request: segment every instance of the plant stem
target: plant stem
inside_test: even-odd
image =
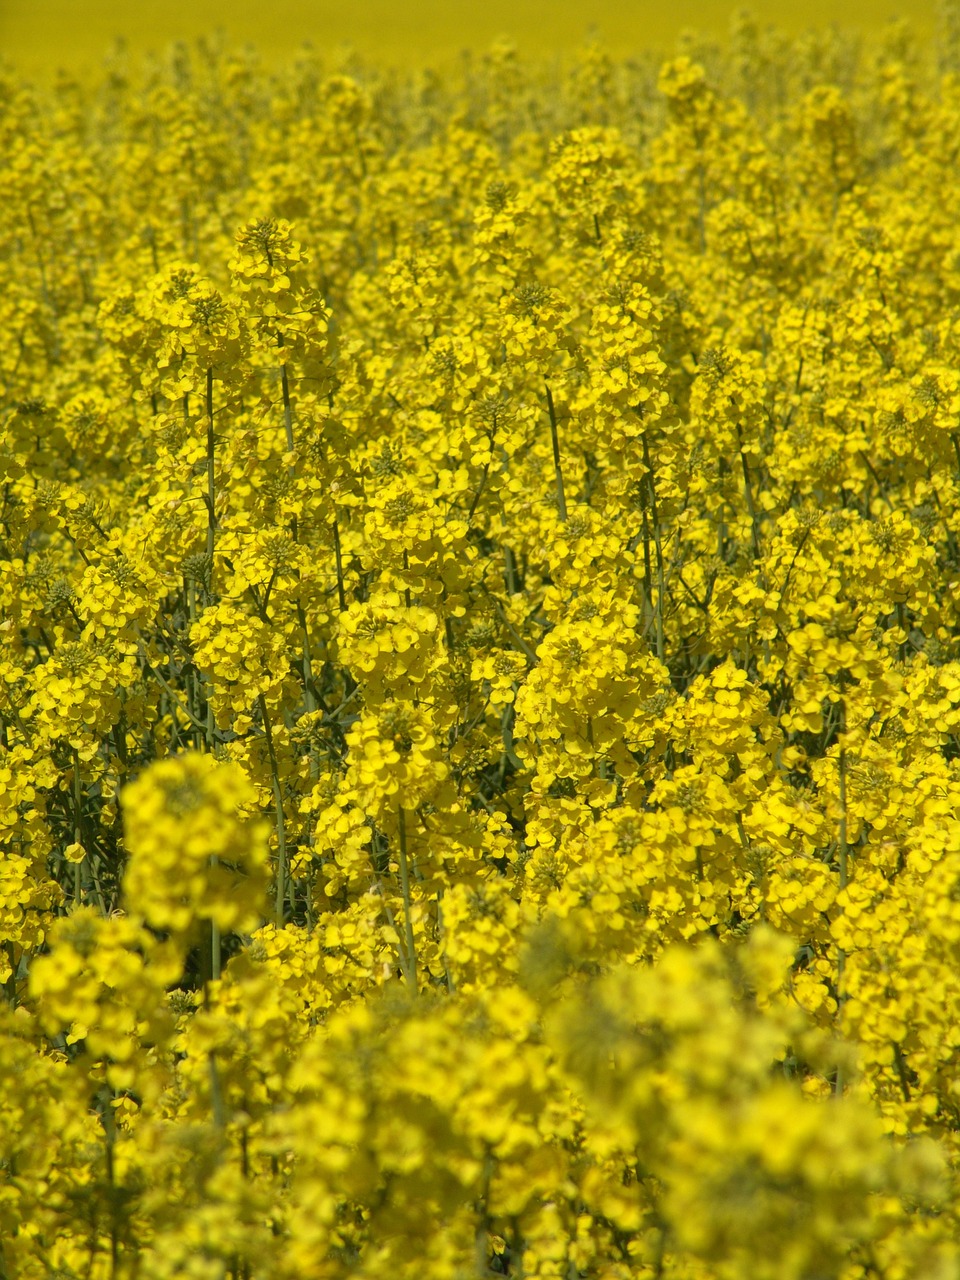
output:
[[[222,953],[220,928],[216,921],[210,920],[210,929],[211,978],[214,982],[220,979],[221,973],[221,957]],[[212,867],[216,867],[219,861],[216,855],[211,855],[210,862]]]
[[[406,950],[408,958],[406,978],[411,991],[416,994],[418,989],[416,956],[413,930],[408,853],[405,814],[402,807],[398,811],[399,847],[399,864],[402,896],[404,905]]]
[[[655,617],[656,629],[657,657],[661,662],[665,662],[665,647],[663,617],[663,606],[665,590],[664,571],[660,523],[657,505],[655,478],[646,433],[642,437],[643,457],[648,479],[650,505],[657,565],[657,600]]]
[[[211,1094],[211,1103],[215,1128],[221,1131],[226,1128],[226,1117],[221,1083],[214,1050],[212,1048],[208,1054],[208,1065]]]
[[[293,419],[287,366],[285,362],[280,365],[281,383],[284,413],[284,424],[287,448],[287,452],[294,452]],[[282,346],[282,336],[278,336],[278,343]]]
[[[78,750],[73,748],[73,774],[74,842],[82,845],[82,786]],[[74,864],[74,898],[77,905],[81,904],[82,886],[82,874],[81,867],[82,863],[79,861]]]
[[[741,428],[738,422],[736,429],[743,476],[746,505],[751,522],[752,543],[755,561],[759,562],[761,557],[759,531],[759,524],[753,498],[748,463],[743,447]]]
[[[514,595],[518,593],[517,569],[515,556],[511,547],[504,545],[503,548],[505,570],[504,568],[505,585],[509,594]]]
[[[838,865],[840,890],[844,889],[848,883],[847,799],[846,790],[846,753],[844,745],[840,745],[838,760],[838,785],[840,812],[838,831]],[[840,947],[837,954],[837,991],[838,1015],[842,1009],[845,999],[842,989],[846,958],[845,949]],[[835,1089],[837,1096],[843,1092],[844,1083],[842,1067],[838,1066]],[[845,709],[841,703],[841,730],[845,731]]]
[[[561,521],[566,522],[568,518],[561,464],[557,420],[551,389],[549,384],[545,382],[545,386],[550,423],[557,492],[557,503]]]
[[[264,695],[260,694],[258,699],[267,747],[273,786],[277,828],[278,850],[275,920],[277,928],[282,927],[284,916],[284,901],[286,892],[287,852],[282,790],[269,715]]]
[[[209,575],[209,588],[212,595],[213,585],[213,560],[216,522],[215,511],[215,447],[213,397],[213,367],[208,367],[206,374],[206,468],[207,486],[206,503],[208,514],[208,520],[206,540],[206,553],[210,560]]]
[[[346,609],[346,605],[339,526],[336,517],[332,525],[333,533],[339,607],[342,612]]]
[[[646,507],[645,505],[642,512],[642,530],[644,573],[644,637],[646,637],[650,622],[654,616],[649,523]]]

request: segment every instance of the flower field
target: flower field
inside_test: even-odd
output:
[[[954,1280],[960,1273],[960,185],[960,11],[946,6],[935,42],[896,24],[865,40],[826,32],[788,38],[740,16],[723,43],[687,36],[674,57],[611,58],[597,45],[548,67],[501,42],[441,74],[304,54],[281,72],[216,42],[106,66],[95,85],[0,76],[0,798],[0,1280],[533,1280]]]

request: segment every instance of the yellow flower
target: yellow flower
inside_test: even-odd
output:
[[[153,764],[120,794],[125,822],[125,842],[130,854],[122,887],[129,911],[153,927],[186,939],[199,921],[213,921],[221,930],[249,931],[260,923],[269,872],[266,823],[247,816],[256,805],[256,793],[238,765],[218,763],[213,757],[192,751]]]
[[[369,816],[379,820],[386,810],[395,810],[397,805],[407,810],[414,810],[425,801],[433,799],[448,775],[448,768],[441,757],[437,734],[427,708],[389,699],[374,711],[366,712],[346,735],[350,753],[345,786]]]

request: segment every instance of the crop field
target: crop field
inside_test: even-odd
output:
[[[189,41],[223,35],[232,43],[248,44],[277,68],[305,42],[335,58],[349,48],[395,65],[435,66],[468,54],[480,54],[502,35],[516,41],[520,49],[543,58],[580,47],[587,38],[600,38],[607,49],[624,59],[653,48],[665,53],[684,30],[720,35],[728,30],[735,5],[729,0],[595,0],[586,5],[567,0],[349,0],[229,0],[13,0],[0,3],[0,52],[32,73],[64,67],[82,71],[96,64],[118,39],[132,52],[152,52],[177,39]],[[898,9],[897,0],[805,0],[801,6],[782,0],[754,0],[749,7],[760,27],[774,22],[793,34],[834,25],[868,31],[880,29]],[[901,8],[915,31],[930,35],[936,14],[936,0],[911,0]]]
[[[280,67],[224,35],[34,80],[11,63],[0,77],[0,1208],[0,1280],[955,1280],[960,1273],[960,86],[960,6],[943,5],[932,36],[899,22],[854,36],[823,26],[797,35],[740,14],[722,35],[683,35],[668,55],[586,42],[541,59],[501,38],[442,68],[302,48]]]

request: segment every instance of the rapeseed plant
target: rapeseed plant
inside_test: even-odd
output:
[[[727,45],[690,38],[664,66],[583,50],[560,81],[504,44],[446,76],[404,76],[358,62],[335,73],[309,52],[280,76],[243,51],[213,46],[104,76],[89,96],[65,77],[43,90],[5,72],[0,93],[0,308],[8,340],[0,346],[0,1043],[0,1276],[239,1280],[518,1277],[674,1280],[952,1278],[960,1269],[960,824],[960,262],[958,30],[936,50],[899,27],[859,46],[835,34],[788,40],[740,16]]]

